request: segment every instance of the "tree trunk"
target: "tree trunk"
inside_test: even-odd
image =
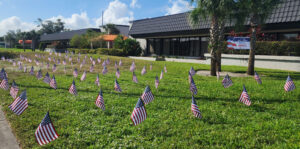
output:
[[[223,20],[221,20],[218,27],[218,45],[217,54],[216,52],[217,56],[216,67],[217,71],[221,72],[221,63],[222,53],[224,42],[224,31],[225,21]]]
[[[22,43],[24,52],[25,52],[25,41],[23,37],[22,41],[23,39]]]
[[[216,70],[220,72],[221,72],[221,62],[222,50],[219,48],[216,53],[216,58],[217,56],[216,63]]]
[[[256,37],[256,26],[251,26],[251,32],[252,30],[251,36],[250,47],[249,56],[248,65],[248,69],[247,74],[250,75],[254,75],[255,58],[255,53]]]
[[[210,72],[211,76],[216,76],[216,66],[217,56],[216,52],[218,48],[218,20],[217,16],[214,15],[212,18],[211,23],[210,31],[210,35],[209,46],[211,54],[211,67]]]

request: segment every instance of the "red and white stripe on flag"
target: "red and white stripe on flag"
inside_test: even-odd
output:
[[[39,145],[44,145],[49,143],[54,140],[58,138],[59,135],[57,133],[52,123],[48,112],[45,117],[40,124],[37,129],[35,133],[35,136],[37,141]]]

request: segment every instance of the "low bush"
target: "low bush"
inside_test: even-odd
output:
[[[256,52],[255,50],[256,55],[273,55],[290,56],[300,56],[300,42],[294,41],[257,41],[256,44]],[[222,53],[233,54],[247,54],[250,52],[247,50],[233,50],[227,49]]]
[[[80,53],[83,54],[99,54],[106,55],[121,56],[125,56],[125,55],[122,49],[109,49],[105,48],[91,49],[80,49],[72,48],[68,48],[68,51],[73,52],[76,54]]]

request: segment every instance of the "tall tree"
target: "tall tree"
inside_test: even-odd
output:
[[[45,21],[39,18],[38,17],[37,24],[38,22],[38,27],[42,28],[39,30],[39,34],[48,34],[60,32],[65,30],[64,24],[66,24],[60,20],[62,19],[57,19],[56,22],[54,22],[50,20],[45,20]]]
[[[233,9],[232,9],[236,1],[234,0],[191,0],[191,3],[196,3],[196,8],[193,9],[190,14],[190,18],[193,24],[198,24],[201,18],[205,20],[209,20],[210,22],[210,30],[209,47],[211,55],[211,64],[210,73],[212,76],[216,76],[216,71],[217,69],[221,69],[221,51],[217,51],[222,49],[221,48],[221,43],[222,43],[224,39],[222,38],[224,37],[223,32],[226,19],[229,17]],[[218,66],[219,68],[216,67]]]
[[[38,41],[40,37],[40,35],[36,32],[38,31],[32,30],[28,32],[28,38],[32,40],[31,47],[33,52],[34,51],[35,51],[36,46],[35,48],[37,41],[38,43]]]
[[[23,32],[20,30],[18,30],[17,29],[16,34],[18,40],[22,40],[22,44],[24,52],[25,52],[25,41],[29,36],[28,32]]]
[[[236,9],[238,13],[235,14],[235,18],[237,18],[237,23],[242,24],[244,24],[245,21],[248,17],[250,20],[250,26],[251,30],[250,35],[251,36],[249,56],[247,74],[250,75],[254,75],[255,59],[255,55],[256,37],[257,27],[263,24],[268,17],[272,11],[282,0],[238,0],[237,3],[237,9]]]
[[[103,27],[105,30],[107,34],[120,34],[120,30],[117,28],[116,27],[114,24],[107,24],[104,26]]]
[[[15,31],[11,30],[9,30],[4,37],[5,37],[5,42],[8,42],[10,47],[11,49],[15,43],[16,43],[17,39]]]

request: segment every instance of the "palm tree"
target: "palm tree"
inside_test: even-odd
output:
[[[272,11],[282,0],[239,0],[237,3],[237,12],[235,18],[237,18],[237,22],[241,24],[245,23],[245,19],[249,18],[250,20],[250,26],[251,30],[250,35],[251,36],[249,56],[247,74],[250,75],[254,75],[255,54],[256,38],[256,32],[257,26],[259,26],[263,24]]]
[[[36,44],[38,41],[40,37],[40,35],[36,32],[38,31],[32,30],[28,32],[28,38],[32,40],[31,47],[33,52],[34,50],[35,52],[35,48]]]
[[[120,32],[118,28],[115,28],[117,27],[113,24],[107,24],[104,26],[103,27],[105,30],[107,34],[120,34]]]
[[[193,25],[197,24],[200,20],[200,18],[208,20],[210,20],[210,32],[209,47],[211,55],[211,64],[210,73],[212,76],[216,76],[216,71],[217,69],[221,70],[221,53],[220,49],[224,36],[223,32],[225,23],[225,21],[229,16],[231,13],[233,9],[232,9],[236,1],[234,0],[191,0],[191,3],[196,3],[196,8],[193,9],[190,14],[190,18],[192,22]],[[217,64],[218,66],[220,68],[217,68]]]
[[[11,48],[12,48],[14,43],[17,41],[16,36],[16,35],[15,31],[10,30],[10,31],[7,32],[5,36],[5,42],[9,42],[10,49]]]

